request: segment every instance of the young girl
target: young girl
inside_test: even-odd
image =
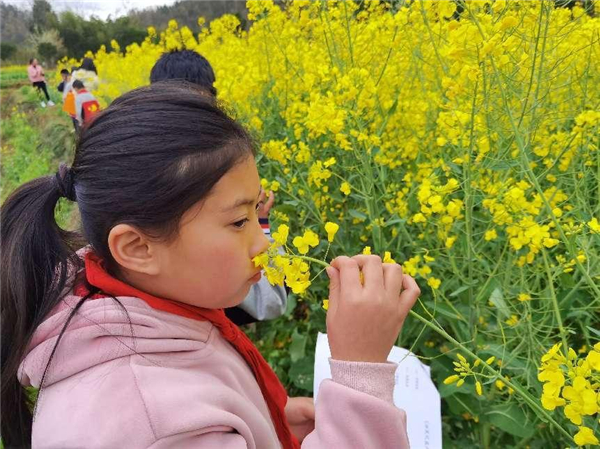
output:
[[[268,243],[257,220],[256,210],[260,187],[251,140],[244,130],[191,85],[159,83],[124,94],[82,130],[71,167],[61,166],[56,176],[39,178],[22,186],[3,204],[1,217],[2,385],[2,437],[5,447],[78,448],[280,448],[366,448],[407,448],[406,416],[391,402],[396,365],[385,361],[408,313],[420,293],[416,283],[395,264],[383,264],[378,256],[337,257],[327,271],[330,278],[330,305],[327,320],[333,378],[322,383],[314,411],[306,399],[290,398],[252,342],[223,314],[223,308],[238,305],[261,276],[251,259],[266,249]],[[58,228],[53,215],[58,199],[77,201],[87,245],[83,250],[78,236]],[[25,387],[41,388],[33,415]]]

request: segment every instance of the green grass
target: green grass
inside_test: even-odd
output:
[[[41,108],[39,104],[40,100],[34,88],[30,86],[23,86],[18,89],[11,89],[2,91],[1,131],[3,139],[0,151],[2,159],[0,170],[2,181],[0,185],[0,199],[2,203],[19,186],[35,178],[55,173],[61,162],[70,163],[74,144],[74,131],[69,117],[60,109],[60,93],[51,91],[51,97],[56,104],[53,108]],[[64,227],[73,224],[72,216],[75,208],[73,204],[61,200],[57,209],[57,219]]]

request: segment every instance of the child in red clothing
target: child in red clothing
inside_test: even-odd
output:
[[[100,110],[99,104],[95,97],[89,92],[85,88],[84,84],[79,80],[75,80],[72,84],[73,89],[76,93],[75,98],[75,108],[76,118],[79,125],[90,123],[93,118]]]

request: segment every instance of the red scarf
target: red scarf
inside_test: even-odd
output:
[[[98,288],[105,294],[116,296],[127,296],[140,298],[153,308],[159,310],[200,321],[209,321],[220,331],[222,336],[237,350],[247,363],[253,372],[267,405],[279,439],[284,449],[298,449],[300,445],[297,439],[291,432],[284,410],[287,400],[287,393],[274,372],[248,337],[232,322],[228,319],[222,309],[205,309],[170,300],[158,298],[134,288],[110,276],[102,266],[102,260],[90,250],[85,257],[85,272],[88,283]],[[78,296],[83,296],[88,293],[86,287],[82,284],[75,286],[74,293]],[[94,295],[92,299],[106,297],[102,295]]]

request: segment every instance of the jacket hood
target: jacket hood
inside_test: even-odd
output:
[[[59,304],[35,331],[19,369],[18,376],[22,385],[39,388],[52,353],[56,345],[55,352],[44,379],[44,386],[48,386],[93,367],[116,359],[136,354],[152,361],[154,355],[167,352],[171,353],[178,352],[194,351],[204,347],[214,326],[208,321],[199,321],[154,309],[140,298],[122,296],[87,299],[71,319],[57,346],[58,339],[69,317],[81,298],[70,291]]]

